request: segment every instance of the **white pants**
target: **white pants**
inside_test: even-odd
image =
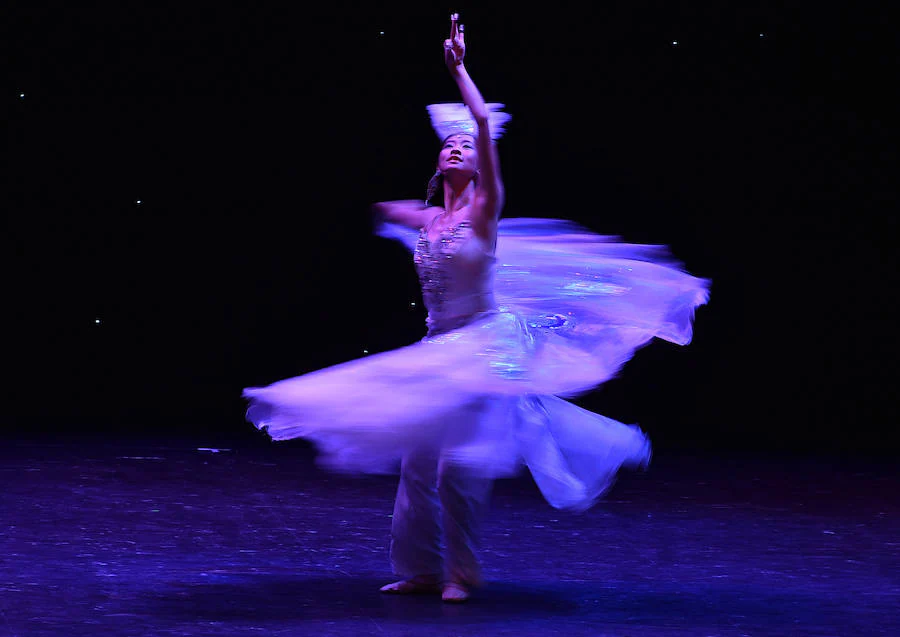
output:
[[[394,572],[404,578],[424,574],[435,575],[475,586],[481,582],[480,566],[476,555],[480,537],[480,524],[489,500],[493,481],[487,477],[474,474],[439,452],[429,450],[409,454],[403,458],[399,485],[394,507],[390,556]]]

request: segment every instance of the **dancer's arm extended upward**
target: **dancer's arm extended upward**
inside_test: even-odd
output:
[[[446,64],[459,89],[463,99],[478,127],[476,143],[480,160],[480,175],[473,214],[473,220],[477,225],[492,226],[500,216],[504,201],[504,187],[501,177],[499,160],[496,145],[492,140],[489,121],[489,111],[480,92],[464,66],[465,46],[464,26],[458,24],[458,15],[454,13],[451,17],[451,37],[444,42]]]
[[[451,36],[444,41],[445,62],[477,127],[476,144],[480,167],[475,196],[470,215],[479,235],[485,237],[494,237],[496,230],[496,224],[502,210],[505,198],[497,150],[491,136],[489,109],[464,65],[465,45],[464,29],[458,22],[458,15],[451,15]],[[425,227],[435,216],[443,211],[442,206],[432,206],[421,200],[397,200],[374,203],[372,209],[377,221],[387,221],[418,229]]]

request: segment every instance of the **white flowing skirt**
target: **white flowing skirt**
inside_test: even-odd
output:
[[[650,442],[642,430],[585,410],[564,399],[586,393],[617,374],[636,351],[657,337],[682,345],[690,342],[695,308],[707,302],[709,282],[684,272],[663,247],[626,244],[562,221],[535,219],[502,219],[498,235],[495,295],[500,308],[476,315],[459,327],[394,350],[354,360],[266,386],[246,389],[248,420],[275,440],[302,438],[316,444],[321,462],[334,471],[395,474],[405,453],[431,446],[470,470],[492,478],[510,476],[526,466],[546,499],[555,508],[584,510],[609,490],[619,469],[645,467],[650,459]],[[383,226],[379,232],[412,248],[415,234],[395,226]]]

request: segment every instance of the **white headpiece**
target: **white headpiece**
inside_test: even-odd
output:
[[[427,106],[433,128],[441,141],[453,134],[465,133],[473,135],[477,134],[478,128],[467,106],[462,103],[438,103]],[[492,141],[499,139],[505,131],[505,126],[511,119],[511,115],[502,111],[504,104],[498,103],[486,103],[489,113],[489,128]]]

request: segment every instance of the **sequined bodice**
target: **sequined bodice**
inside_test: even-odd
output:
[[[422,289],[423,297],[428,314],[427,323],[430,335],[460,326],[476,315],[496,308],[493,293],[493,279],[495,259],[483,240],[475,235],[470,221],[462,221],[456,225],[444,229],[436,239],[430,241],[426,227],[420,231],[414,254],[414,260]]]

